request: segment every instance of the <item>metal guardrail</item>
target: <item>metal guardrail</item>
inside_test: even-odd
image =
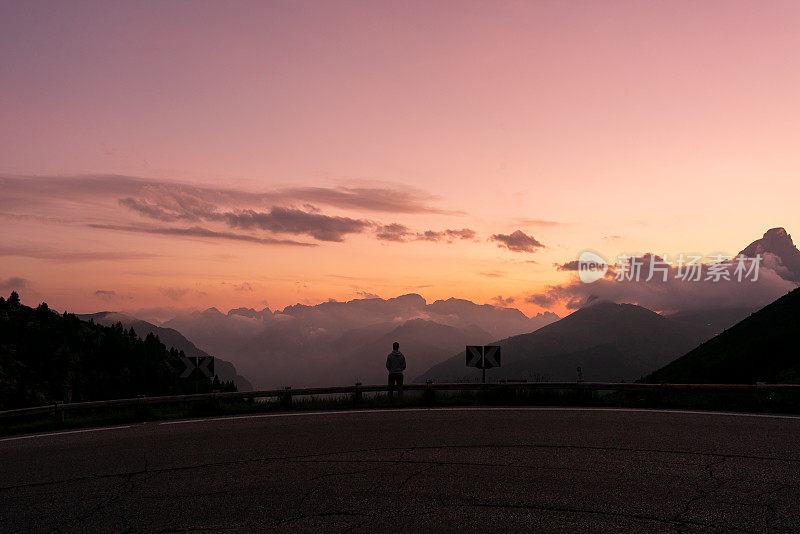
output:
[[[0,411],[0,419],[47,414],[58,416],[68,412],[102,408],[122,408],[148,405],[217,400],[229,400],[263,398],[278,398],[289,404],[292,397],[299,396],[332,395],[352,394],[357,401],[363,393],[384,392],[388,391],[388,385],[366,385],[356,384],[352,386],[303,388],[297,389],[288,388],[238,392],[217,392],[213,393],[134,398],[72,403],[57,403],[41,406],[10,410]],[[684,391],[727,392],[800,392],[800,384],[654,384],[632,383],[580,382],[518,382],[506,381],[494,383],[411,383],[403,386],[404,391],[432,391],[563,390],[594,391],[630,391],[653,392]]]

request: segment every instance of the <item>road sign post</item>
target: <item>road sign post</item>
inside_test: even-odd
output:
[[[482,369],[482,381],[486,384],[486,369],[501,366],[501,346],[466,346],[466,366],[471,367],[476,367]]]
[[[195,382],[195,388],[197,393],[198,383],[202,377],[213,380],[214,374],[214,368],[215,358],[211,356],[205,357],[190,357],[182,356],[181,360],[185,367],[184,371],[180,376],[180,378],[188,378],[194,376]]]

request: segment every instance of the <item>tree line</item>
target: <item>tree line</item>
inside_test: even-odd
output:
[[[119,323],[107,326],[81,320],[74,314],[53,312],[44,301],[35,309],[21,304],[18,292],[12,292],[8,299],[0,297],[0,409],[10,409],[70,400],[75,402],[121,398],[209,392],[213,390],[236,391],[233,382],[222,382],[215,376],[213,381],[179,378],[185,366],[181,360],[183,352],[165,346],[152,332],[142,339],[132,328],[126,329]]]

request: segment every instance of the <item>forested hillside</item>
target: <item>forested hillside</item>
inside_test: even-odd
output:
[[[51,311],[45,302],[35,309],[21,304],[17,293],[13,292],[8,300],[0,297],[0,409],[24,407],[64,400],[71,396],[72,402],[133,397],[139,395],[151,396],[209,391],[213,388],[228,390],[236,389],[232,383],[204,380],[197,382],[178,378],[184,367],[180,359],[183,353],[175,349],[169,349],[152,333],[141,339],[133,329],[124,329],[121,324],[106,326],[84,321],[69,313],[59,314]]]
[[[800,289],[795,289],[737,324],[645,378],[649,382],[698,383],[753,383],[758,382],[781,383],[800,383],[800,351],[798,347],[798,336],[800,332]]]

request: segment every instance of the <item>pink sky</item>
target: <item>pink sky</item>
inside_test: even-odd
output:
[[[771,226],[799,232],[800,156],[800,5],[796,2],[42,2],[0,1],[0,284],[24,278],[23,301],[46,299],[53,307],[74,310],[264,306],[418,292],[430,300],[453,296],[486,303],[502,295],[528,314],[541,310],[525,297],[572,276],[553,268],[590,248],[612,258],[621,253],[737,252]],[[524,252],[502,247],[492,235],[510,235],[519,230],[544,245]],[[334,236],[309,233],[309,225],[343,225],[349,230]],[[469,237],[442,234],[437,241],[417,239],[417,233],[472,229]],[[404,224],[407,233],[390,242],[382,226]],[[314,247],[270,242],[297,241]]]

